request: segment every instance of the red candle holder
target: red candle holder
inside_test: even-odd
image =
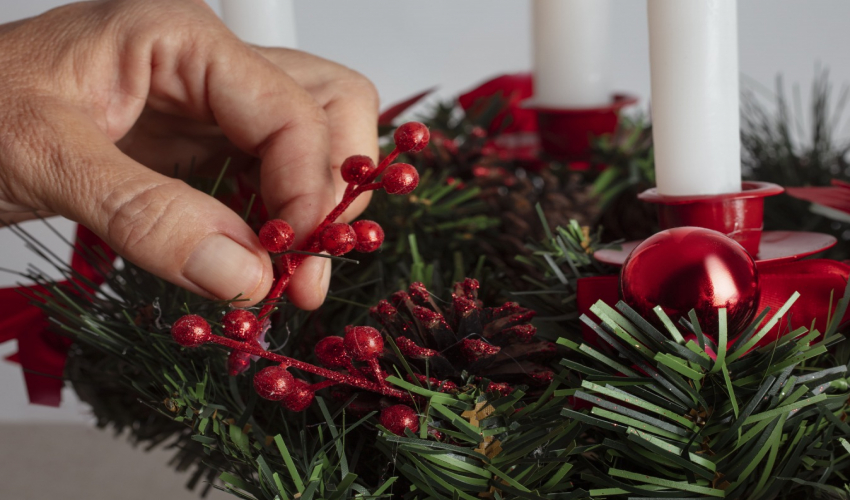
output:
[[[663,229],[687,226],[692,226],[712,229],[725,234],[742,245],[751,255],[756,256],[759,252],[763,227],[764,197],[781,194],[785,189],[773,183],[744,181],[740,192],[714,195],[684,196],[667,196],[659,194],[656,188],[651,188],[637,196],[641,200],[658,205],[659,226]]]
[[[777,185],[764,182],[742,182],[742,192],[714,195],[690,196],[662,196],[653,188],[638,195],[641,200],[658,205],[659,226],[663,229],[688,226],[702,227],[715,230],[725,234],[739,243],[760,263],[775,263],[796,260],[821,252],[835,245],[838,239],[828,234],[798,231],[763,231],[764,197],[781,194],[785,190]],[[619,248],[599,250],[594,255],[600,262],[621,267],[630,253],[642,241],[629,241],[621,244]]]
[[[543,106],[537,106],[532,103],[526,107],[536,112],[541,149],[551,158],[568,161],[586,161],[590,159],[591,137],[614,133],[618,124],[620,109],[638,102],[636,97],[623,94],[614,94],[610,104],[602,107],[568,109]]]

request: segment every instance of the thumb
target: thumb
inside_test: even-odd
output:
[[[168,178],[135,162],[125,155],[84,115],[67,110],[54,110],[61,118],[52,117],[54,126],[61,124],[60,140],[52,141],[54,150],[47,154],[48,161],[40,167],[50,171],[34,189],[37,197],[45,201],[49,209],[79,222],[93,230],[121,255],[135,264],[173,283],[196,293],[221,299],[248,298],[239,305],[252,305],[264,298],[271,285],[273,276],[270,258],[251,229],[237,214],[212,197],[192,188],[180,180]]]

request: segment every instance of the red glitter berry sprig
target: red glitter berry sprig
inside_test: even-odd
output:
[[[269,253],[279,253],[284,252],[290,249],[293,243],[295,235],[293,229],[287,222],[280,219],[273,219],[266,222],[261,228],[258,235],[261,244]]]
[[[428,143],[430,134],[426,126],[416,121],[400,126],[394,135],[396,147],[376,166],[368,156],[356,155],[345,160],[341,166],[341,176],[348,184],[340,202],[293,252],[293,246],[296,236],[290,224],[280,219],[268,220],[257,234],[261,244],[269,253],[280,254],[280,272],[258,315],[243,309],[230,310],[222,319],[222,335],[213,335],[209,323],[200,316],[188,315],[177,320],[172,327],[172,336],[182,346],[191,348],[212,342],[231,349],[227,370],[233,376],[249,369],[252,359],[263,358],[277,364],[260,370],[254,378],[254,388],[262,398],[280,402],[282,406],[293,411],[302,411],[310,406],[317,390],[334,385],[341,384],[410,402],[411,395],[389,385],[377,359],[383,354],[383,339],[378,331],[369,327],[347,327],[345,337],[328,337],[316,345],[316,354],[324,368],[268,351],[263,347],[264,333],[269,327],[269,315],[286,289],[294,272],[312,254],[324,251],[334,256],[343,255],[355,249],[361,252],[374,252],[383,244],[384,232],[374,221],[357,221],[353,225],[335,222],[358,196],[369,191],[383,188],[390,194],[409,194],[418,186],[419,177],[414,166],[402,163],[393,163],[400,153],[421,151]],[[290,368],[321,376],[327,380],[312,385],[291,375]],[[401,428],[412,428],[411,418],[407,415]],[[363,364],[358,368],[354,362]]]
[[[324,251],[336,256],[343,255],[358,246],[360,240],[356,233],[356,229],[351,233],[349,225],[335,222],[358,196],[366,192],[383,188],[390,194],[408,194],[416,188],[419,182],[418,173],[412,165],[400,163],[392,164],[401,152],[418,152],[425,148],[430,138],[430,133],[424,123],[410,122],[399,127],[394,135],[396,146],[376,167],[369,157],[357,154],[345,160],[341,167],[341,175],[348,184],[341,201],[314,230],[297,250],[301,251],[284,259],[284,265],[280,276],[265,299],[265,304],[259,314],[261,318],[267,316],[285,290],[294,271],[312,253]],[[383,231],[380,230],[380,239],[374,230],[369,244],[359,245],[365,251],[375,251],[380,244],[374,245],[378,239],[383,240]]]
[[[282,402],[284,406],[294,411],[300,411],[310,406],[304,402],[313,398],[306,393],[314,394],[317,390],[334,385],[341,384],[391,397],[406,402],[412,401],[411,395],[388,384],[377,360],[383,355],[383,341],[378,331],[370,327],[348,327],[346,337],[333,348],[340,351],[332,355],[343,359],[335,363],[347,367],[347,372],[335,371],[271,352],[261,347],[253,340],[242,341],[212,334],[210,325],[198,315],[186,315],[172,325],[172,337],[183,347],[197,347],[209,343],[225,346],[232,350],[272,361],[278,365],[267,367],[257,373],[254,379],[254,387],[258,394],[265,399]],[[310,385],[293,377],[289,371],[290,367],[323,377],[325,381]],[[355,368],[352,360],[366,363],[366,371]]]
[[[398,127],[394,133],[394,141],[397,148],[402,152],[412,152],[414,153],[422,151],[427,145],[430,140],[430,133],[426,126],[418,122],[408,122]]]
[[[401,436],[405,435],[404,430],[408,429],[415,433],[419,431],[419,418],[414,410],[406,405],[399,404],[385,408],[381,413],[379,419],[380,423],[388,430],[394,434]]]
[[[384,232],[380,225],[376,222],[368,220],[358,220],[352,224],[356,237],[356,242],[355,249],[359,252],[368,253],[373,252],[380,248],[384,240],[385,236]]]

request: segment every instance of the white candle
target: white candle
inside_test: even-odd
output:
[[[737,0],[648,0],[651,76],[651,100],[656,179],[659,194],[671,196],[704,195],[737,192],[741,190],[737,29]]]
[[[533,0],[534,76],[534,103],[539,106],[563,108],[587,108],[608,105],[611,101],[608,67],[610,0]]]
[[[265,46],[296,48],[295,20],[293,0],[221,0],[222,18],[229,29],[245,42],[257,45]]]

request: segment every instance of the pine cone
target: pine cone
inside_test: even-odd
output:
[[[458,134],[445,134],[432,125],[430,146],[416,159],[424,171],[430,169],[440,173],[447,172],[450,178],[459,180],[467,187],[481,188],[480,198],[488,205],[488,215],[500,219],[501,223],[497,231],[479,235],[477,242],[492,267],[503,271],[502,284],[512,290],[528,289],[529,282],[522,278],[527,275],[539,280],[543,278],[537,270],[516,261],[516,255],[530,255],[525,243],[543,240],[546,233],[535,206],[539,203],[551,231],[559,226],[566,227],[572,218],[584,226],[594,226],[599,214],[598,199],[591,194],[592,186],[589,179],[593,172],[553,171],[553,165],[541,162],[523,134],[488,134],[486,125],[472,123],[458,129],[469,131]]]
[[[619,181],[610,183],[599,192],[601,199],[611,198],[600,215],[598,223],[603,227],[602,241],[627,240],[644,239],[658,231],[656,206],[639,200],[636,195],[654,185],[652,126],[641,116],[634,118],[623,117],[615,133],[611,136],[600,138],[593,144],[593,154],[596,162],[618,171]]]
[[[515,261],[517,255],[531,255],[526,245],[530,241],[541,241],[547,235],[535,206],[539,203],[551,230],[569,225],[571,219],[576,219],[582,226],[589,226],[598,217],[598,206],[595,199],[590,193],[591,187],[581,172],[569,172],[563,179],[550,170],[514,175],[509,186],[499,185],[495,174],[476,178],[475,183],[485,189],[481,195],[491,208],[491,212],[502,220],[499,234],[495,240],[482,240],[480,244],[484,253],[495,266],[504,271],[507,286],[514,290],[522,290],[528,288],[528,282],[522,277],[526,275],[539,280],[543,279],[538,270]]]
[[[600,214],[599,223],[603,227],[602,241],[631,240],[646,239],[660,230],[657,220],[657,207],[638,199],[637,195],[650,186],[643,184],[639,184],[626,189]]]
[[[440,381],[448,381],[449,385],[465,383],[468,376],[511,384],[543,385],[551,381],[552,372],[546,365],[556,354],[556,346],[550,342],[535,340],[536,328],[529,323],[535,313],[514,303],[506,303],[499,307],[483,307],[478,297],[478,281],[466,278],[462,283],[455,283],[450,306],[444,311],[420,282],[412,284],[407,292],[398,292],[391,297],[391,301],[384,300],[370,310],[371,316],[383,325],[409,363],[419,369],[420,373],[426,373]]]

